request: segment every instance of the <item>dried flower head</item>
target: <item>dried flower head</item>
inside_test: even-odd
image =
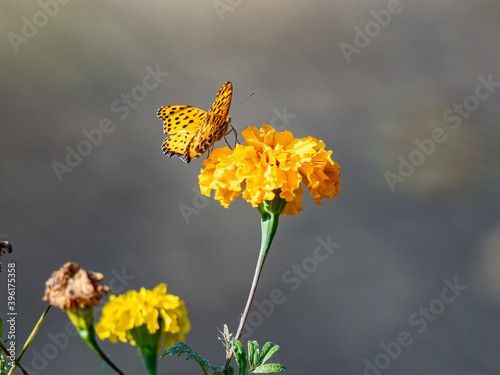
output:
[[[0,255],[6,254],[7,253],[11,253],[12,251],[12,245],[7,241],[0,241]]]
[[[12,245],[7,241],[0,241],[0,259],[1,257],[1,256],[7,253],[11,253],[12,251]],[[0,273],[2,269],[2,264],[0,260]]]
[[[83,308],[88,305],[98,305],[104,293],[109,293],[109,287],[105,286],[100,283],[104,276],[100,273],[90,271],[88,272],[80,268],[76,263],[67,262],[58,270],[53,272],[51,277],[47,280],[45,294],[43,300],[48,300],[52,306],[56,306],[63,310],[74,310],[78,308]]]

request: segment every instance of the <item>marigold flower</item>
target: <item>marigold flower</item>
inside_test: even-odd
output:
[[[67,313],[68,316],[76,328],[79,335],[87,344],[94,351],[119,374],[124,374],[109,358],[98,345],[95,335],[95,331],[93,323],[94,319],[94,305],[98,305],[104,293],[109,293],[109,287],[101,285],[103,274],[82,269],[76,264],[71,262],[67,262],[58,270],[53,272],[50,278],[47,280],[45,294],[43,299],[49,301],[51,305],[58,307]],[[46,313],[44,313],[38,324],[44,319]]]
[[[247,145],[238,144],[233,151],[229,147],[218,148],[203,162],[204,166],[199,177],[201,193],[209,197],[213,189],[215,193],[215,199],[219,200],[226,209],[236,197],[242,194],[243,198],[256,207],[264,201],[273,200],[276,194],[287,201],[287,205],[281,215],[295,215],[302,210],[301,198],[304,192],[303,185],[309,190],[317,205],[321,205],[321,199],[335,197],[340,191],[340,166],[330,158],[332,151],[325,151],[323,142],[312,137],[300,138],[294,138],[290,131],[276,132],[270,125],[263,125],[260,131],[253,127],[247,127],[242,133]]]
[[[53,272],[50,278],[47,280],[45,294],[42,300],[48,300],[51,305],[58,307],[63,310],[71,310],[82,309],[89,305],[98,305],[104,293],[109,292],[109,287],[100,284],[104,276],[100,273],[82,270],[76,263],[68,262],[58,270]]]
[[[112,342],[116,343],[118,339],[123,342],[130,340],[130,344],[141,346],[141,342],[137,342],[138,336],[133,333],[138,332],[137,328],[146,328],[148,334],[153,335],[160,330],[166,347],[170,347],[176,341],[184,341],[186,333],[190,331],[190,322],[188,318],[188,313],[183,301],[178,297],[167,293],[167,286],[163,283],[151,290],[141,288],[139,292],[132,290],[120,296],[111,295],[108,302],[103,308],[100,320],[96,326],[96,332],[101,341],[107,338]]]

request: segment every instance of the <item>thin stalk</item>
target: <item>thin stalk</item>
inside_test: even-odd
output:
[[[45,310],[42,314],[38,321],[27,340],[26,341],[18,357],[19,362],[20,361],[34,338],[34,337],[38,331],[41,325],[52,305],[49,304]]]
[[[120,375],[125,375],[111,360],[104,352],[97,343],[94,326],[93,325],[86,329],[79,329],[77,328],[82,339],[86,342],[88,346],[92,349],[111,367]]]
[[[8,373],[8,375],[12,375],[17,367],[18,368],[24,373],[22,374],[27,374],[26,370],[21,366],[20,362],[24,354],[33,340],[41,325],[51,307],[50,303],[42,314],[37,323],[33,329],[30,335],[26,341],[23,347],[14,364],[11,368]]]
[[[20,368],[19,369],[23,374],[28,375],[29,375],[27,372],[19,362],[18,359],[14,359],[14,363],[11,367],[8,374],[13,374],[16,368]],[[2,341],[0,339],[0,350],[4,352],[5,356],[8,357],[10,356],[10,352],[8,350],[4,345]]]
[[[253,301],[258,283],[263,267],[265,261],[271,246],[272,241],[277,230],[280,215],[286,205],[286,200],[279,198],[270,202],[264,202],[259,206],[259,210],[262,216],[261,221],[262,237],[261,242],[261,246],[252,284],[245,308],[235,337],[236,341],[240,339],[245,323]],[[234,352],[232,347],[223,369],[224,375],[226,375]]]

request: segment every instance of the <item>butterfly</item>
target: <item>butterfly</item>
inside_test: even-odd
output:
[[[220,140],[235,129],[230,124],[230,116],[228,116],[232,95],[232,84],[228,81],[220,88],[215,101],[208,112],[191,106],[179,105],[164,106],[158,110],[158,117],[164,121],[164,130],[165,134],[170,135],[164,140],[163,147],[163,152],[170,157],[174,156],[178,157],[187,163],[196,158],[200,157],[212,147],[214,143]],[[229,125],[232,129],[228,131]]]

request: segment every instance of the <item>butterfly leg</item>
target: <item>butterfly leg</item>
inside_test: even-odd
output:
[[[215,144],[212,144],[209,148],[208,150],[206,159],[208,159],[210,155],[213,151],[215,147]]]
[[[231,128],[225,135],[225,137],[231,133],[234,132],[235,136],[235,148],[237,144],[241,144],[238,139],[237,136],[237,132],[234,127],[230,124]],[[226,138],[225,139],[225,140],[229,147],[232,149],[232,148],[228,142]]]

